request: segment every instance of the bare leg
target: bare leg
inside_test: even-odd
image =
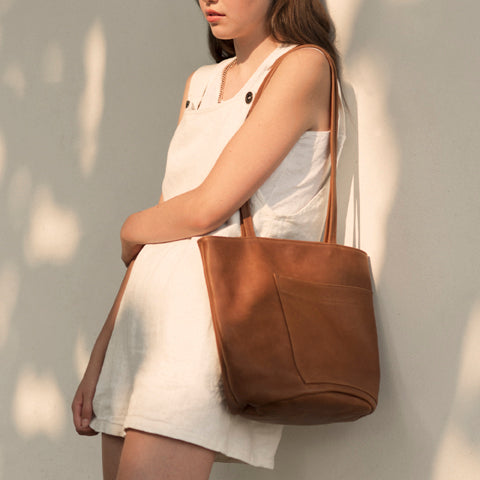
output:
[[[103,475],[103,480],[115,480],[117,475],[124,439],[120,437],[104,434],[102,434],[102,453]]]
[[[215,456],[215,452],[193,444],[170,438],[129,429],[126,434],[125,443],[122,451],[118,473],[117,480],[134,480],[138,479],[147,480],[208,480]]]

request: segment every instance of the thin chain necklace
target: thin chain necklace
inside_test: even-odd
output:
[[[229,70],[234,67],[237,63],[237,59],[235,58],[234,60],[227,65],[224,69],[222,73],[220,89],[218,99],[218,103],[220,103],[223,99],[226,77]]]

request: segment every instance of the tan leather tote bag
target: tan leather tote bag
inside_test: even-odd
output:
[[[350,421],[371,413],[376,409],[380,377],[377,337],[373,306],[369,262],[367,254],[361,250],[336,244],[336,180],[338,95],[335,65],[327,53],[318,47],[308,45],[295,48],[315,47],[323,51],[329,61],[331,69],[331,133],[330,137],[331,163],[330,191],[324,241],[315,242],[256,237],[247,202],[242,208],[242,237],[203,236],[198,242],[204,267],[221,367],[225,398],[231,412],[256,420],[270,423],[303,425]],[[282,59],[296,48],[277,60],[256,95],[256,101]]]

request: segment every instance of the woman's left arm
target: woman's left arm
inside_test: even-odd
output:
[[[129,216],[121,228],[122,258],[127,265],[144,244],[168,242],[207,233],[219,227],[261,186],[285,157],[303,133],[309,130],[329,130],[330,89],[330,72],[328,62],[318,50],[302,49],[286,57],[275,73],[252,112],[226,146],[206,179],[197,188]],[[215,130],[210,134],[215,137]]]

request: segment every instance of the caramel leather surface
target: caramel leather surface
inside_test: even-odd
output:
[[[242,236],[237,238],[210,236],[202,237],[198,242],[203,262],[222,372],[222,380],[227,403],[231,411],[259,421],[286,424],[318,424],[353,420],[373,412],[377,404],[380,374],[376,328],[373,307],[369,261],[365,251],[336,244],[336,138],[338,93],[335,67],[327,53],[323,51],[330,63],[332,76],[331,121],[331,173],[329,202],[323,243],[256,237],[247,201],[241,209]],[[252,108],[284,56],[299,48],[321,48],[305,44],[295,48],[276,61],[256,95]]]

